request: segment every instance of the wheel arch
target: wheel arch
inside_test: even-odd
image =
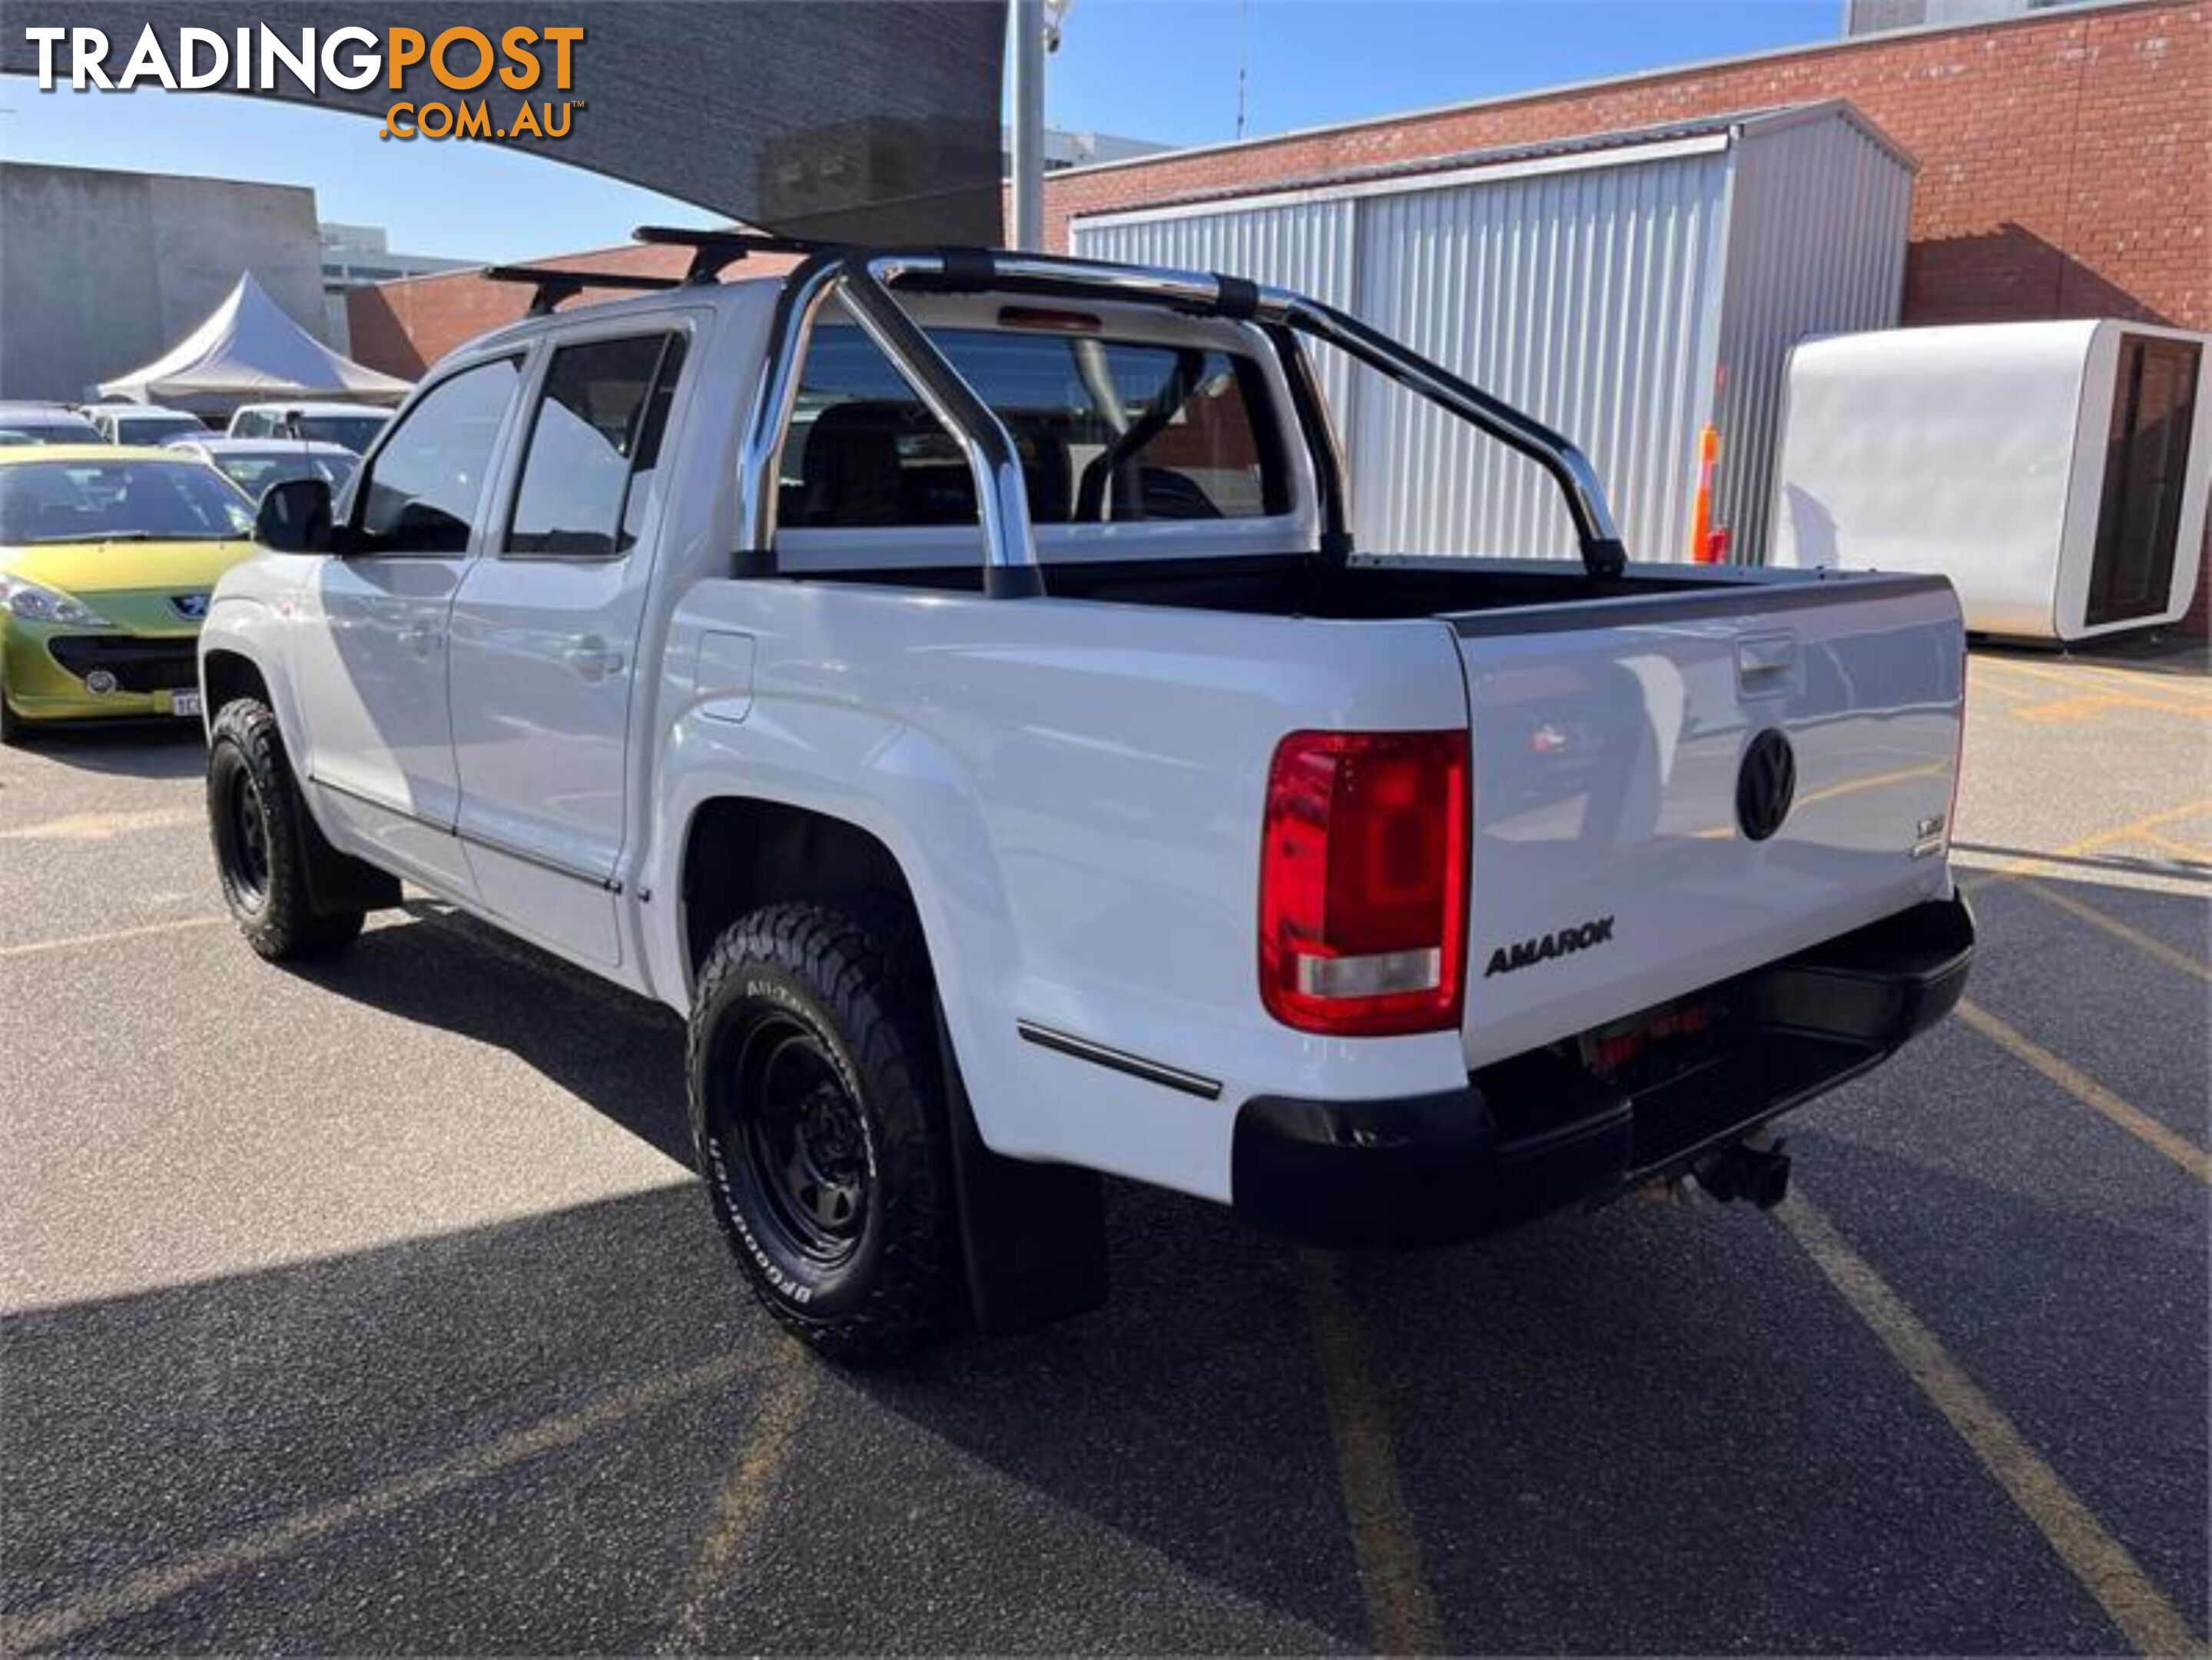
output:
[[[901,907],[927,947],[928,932],[906,871],[890,845],[866,827],[822,810],[758,796],[722,795],[697,803],[685,826],[679,879],[684,968],[694,976],[718,937],[737,918],[768,904],[799,900],[835,906],[878,895]]]

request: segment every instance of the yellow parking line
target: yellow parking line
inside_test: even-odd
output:
[[[2181,1614],[2000,1408],[1960,1366],[1934,1335],[1813,1205],[1793,1194],[1776,1213],[1830,1282],[1968,1446],[2085,1590],[2100,1603],[2133,1648],[2143,1655],[2195,1654],[2203,1647]]]
[[[194,929],[228,921],[228,915],[216,915],[194,917],[85,934],[0,946],[0,959],[26,957],[60,951],[88,948],[118,941]]]
[[[660,1649],[663,1653],[691,1654],[706,1651],[709,1641],[708,1624],[717,1602],[726,1590],[732,1568],[761,1528],[798,1428],[814,1391],[819,1374],[795,1342],[783,1341],[763,1401],[724,1485],[675,1618]]]
[[[2078,663],[2063,670],[2027,664],[2007,659],[1978,658],[1973,660],[1990,667],[2015,672],[2035,679],[2066,686],[2078,692],[2086,685],[2124,690],[2140,696],[2145,679],[2165,680],[2169,677],[2135,676]],[[2194,714],[2199,700],[2189,695],[2196,689],[2191,682],[2159,687],[2184,698],[2182,703],[2159,705]]]
[[[2092,1109],[2206,1183],[2212,1184],[2212,1154],[2163,1123],[2126,1102],[2057,1055],[2051,1053],[1971,1000],[1961,1000],[1954,1011],[1962,1021]]]
[[[2042,879],[2031,877],[2021,884],[2021,891],[2119,939],[2153,958],[2185,973],[2212,983],[2212,966],[2142,932],[2094,906],[2045,885]]]
[[[2098,831],[2047,853],[2027,854],[1960,879],[1959,886],[1967,893],[2025,876],[2055,860],[2092,852],[2108,846],[2139,839],[2175,821],[2212,812],[2212,796],[2200,797],[2128,824]]]
[[[2187,860],[2200,861],[2212,861],[2212,847],[2152,830],[2142,832],[2140,838]]]
[[[2088,721],[2113,711],[2136,709],[2203,718],[2212,717],[2212,705],[2179,705],[2106,687],[2077,690],[2073,696],[2040,700],[2008,708],[2003,712],[2012,718],[2031,723],[2042,724]]]
[[[257,1566],[343,1529],[492,1475],[535,1456],[574,1444],[595,1432],[732,1381],[745,1371],[752,1358],[732,1351],[686,1370],[664,1375],[616,1392],[573,1413],[550,1418],[345,1499],[302,1511],[172,1563],[128,1574],[104,1589],[0,1618],[0,1653],[13,1653],[62,1641],[83,1630],[143,1612],[216,1578]]]
[[[1340,1480],[1374,1648],[1386,1655],[1438,1655],[1446,1651],[1433,1600],[1422,1572],[1417,1536],[1402,1492],[1387,1418],[1374,1378],[1358,1316],[1343,1286],[1338,1262],[1321,1253],[1308,1252],[1304,1260],[1305,1290]]]
[[[195,826],[206,823],[205,809],[198,807],[79,813],[0,830],[0,841],[34,840],[99,841],[132,831]]]

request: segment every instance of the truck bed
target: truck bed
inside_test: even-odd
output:
[[[1431,616],[1449,617],[1549,606],[1650,599],[1662,595],[1729,592],[1743,602],[1769,592],[1796,602],[1824,581],[1838,587],[1866,580],[1734,568],[1635,564],[1620,578],[1595,578],[1575,561],[1457,558],[1431,556],[1364,556],[1338,566],[1301,553],[1279,556],[1067,562],[1048,566],[1045,580],[1048,597],[1261,616],[1352,621],[1400,620]],[[973,562],[949,567],[888,568],[811,574],[805,580],[914,587],[947,593],[980,593],[981,572]]]

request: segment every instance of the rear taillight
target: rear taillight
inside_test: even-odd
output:
[[[1259,956],[1263,1001],[1273,1017],[1298,1030],[1337,1036],[1387,1036],[1456,1028],[1463,1000],[1467,915],[1468,785],[1467,732],[1297,733],[1281,740],[1268,779],[1261,862]]]

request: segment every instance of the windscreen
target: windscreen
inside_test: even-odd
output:
[[[117,442],[124,444],[156,446],[173,437],[205,434],[208,429],[196,418],[187,415],[123,416],[117,418]]]
[[[1216,349],[1010,330],[940,329],[930,337],[1005,423],[1020,453],[1034,522],[1043,525],[1251,518],[1288,510],[1286,466],[1267,419],[1266,381],[1252,360]],[[850,325],[819,327],[810,344],[781,471],[781,522],[793,527],[932,526],[975,522],[973,479],[960,447],[871,340]]]
[[[301,415],[291,424],[296,429],[293,435],[309,441],[335,443],[358,454],[365,452],[389,420],[388,414],[369,413],[357,416],[321,415]]]
[[[256,500],[272,484],[293,480],[320,478],[328,483],[334,492],[349,478],[358,464],[355,457],[274,450],[267,452],[227,453],[214,458],[213,465],[237,486]]]
[[[71,461],[19,463],[0,467],[0,544],[20,545],[95,540],[216,540],[250,535],[253,514],[240,492],[210,468],[193,461]]]

